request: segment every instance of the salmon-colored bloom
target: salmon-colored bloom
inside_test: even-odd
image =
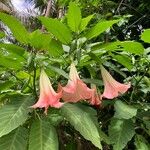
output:
[[[87,85],[80,79],[75,66],[73,62],[70,67],[69,79],[68,83],[65,87],[61,87],[63,92],[62,99],[67,102],[74,102],[74,103],[79,101],[82,100],[89,99],[93,96],[92,95],[93,90],[87,87]]]
[[[102,97],[101,96],[100,92],[96,90],[98,89],[96,87],[95,84],[92,89],[92,96],[90,100],[90,104],[92,105],[96,105],[97,106],[101,104]]]
[[[110,74],[102,65],[101,67],[101,72],[104,83],[104,94],[103,92],[102,97],[110,99],[112,99],[116,97],[120,94],[122,94],[126,92],[130,87],[131,86],[129,82],[129,84],[122,84],[116,81]]]
[[[47,75],[44,70],[42,70],[40,76],[40,95],[39,99],[36,104],[35,103],[32,107],[31,105],[32,108],[37,108],[37,107],[41,108],[45,107],[45,112],[47,115],[47,110],[49,106],[52,107],[59,108],[64,104],[60,102],[59,101],[62,96],[62,91],[61,91],[57,93],[55,92]]]

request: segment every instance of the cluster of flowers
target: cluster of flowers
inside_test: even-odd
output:
[[[122,94],[126,92],[130,87],[130,83],[128,84],[122,84],[116,81],[102,65],[101,68],[101,72],[104,83],[104,91],[102,95],[101,94],[97,92],[96,85],[94,88],[90,88],[80,79],[76,68],[74,64],[73,62],[70,67],[69,80],[66,86],[64,87],[62,87],[59,83],[57,93],[55,92],[49,79],[46,73],[42,69],[40,76],[40,95],[39,99],[36,104],[33,105],[32,108],[45,108],[45,112],[47,115],[47,110],[49,106],[51,107],[60,108],[64,103],[59,101],[62,98],[64,102],[73,102],[73,103],[77,102],[81,100],[86,100],[92,105],[100,105],[103,98],[113,99],[113,98],[117,97],[120,93]]]

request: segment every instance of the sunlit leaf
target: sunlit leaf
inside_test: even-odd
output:
[[[79,27],[81,22],[81,10],[80,9],[75,2],[70,2],[69,7],[68,14],[67,12],[67,17],[68,25],[72,31],[77,32],[79,31]]]
[[[50,34],[45,34],[40,31],[41,30],[37,30],[35,31],[30,34],[30,44],[37,49],[42,50],[48,49],[46,48],[49,46],[51,39],[51,38]]]
[[[28,33],[24,26],[14,17],[4,13],[0,12],[0,19],[3,23],[9,27],[12,32],[14,36],[19,42],[24,43],[28,43]]]
[[[85,37],[89,39],[91,39],[99,35],[105,31],[109,28],[114,24],[118,22],[120,20],[113,20],[109,21],[102,21],[98,22],[95,26],[90,29],[89,30],[86,34]]]
[[[39,17],[39,19],[42,23],[47,29],[49,32],[53,34],[56,38],[62,42],[62,43],[67,44],[71,42],[72,36],[70,30],[66,27],[68,26],[66,26],[58,20],[56,19],[49,18],[43,17]]]
[[[81,21],[80,28],[80,32],[81,32],[86,29],[86,27],[90,21],[93,17],[95,15],[91,15],[87,16],[87,17],[82,19]]]
[[[144,31],[141,35],[141,39],[145,42],[150,43],[150,29],[148,29],[144,30]]]
[[[55,56],[61,56],[63,53],[64,52],[61,42],[60,42],[56,40],[52,39],[47,48],[48,50],[50,55]]]

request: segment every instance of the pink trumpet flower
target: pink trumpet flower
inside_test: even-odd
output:
[[[112,99],[116,97],[120,94],[122,94],[126,92],[130,87],[131,86],[129,82],[129,84],[122,84],[116,81],[110,74],[102,65],[101,67],[101,72],[104,83],[104,94],[103,92],[102,97],[110,99]]]
[[[60,90],[61,88],[63,92],[62,99],[67,102],[74,102],[74,103],[79,101],[82,100],[89,99],[93,96],[92,95],[93,90],[87,87],[87,85],[80,79],[75,66],[73,62],[70,67],[69,79],[68,83],[65,87],[61,87],[60,85]]]
[[[61,91],[57,93],[55,92],[47,75],[44,70],[42,70],[40,76],[40,95],[39,99],[36,104],[35,103],[32,107],[31,105],[32,108],[37,108],[37,107],[41,108],[45,107],[45,114],[47,114],[47,110],[49,106],[52,107],[59,108],[64,104],[60,102],[59,101],[62,96],[62,91]]]
[[[101,103],[102,98],[101,95],[97,90],[96,86],[94,85],[95,86],[91,89],[94,90],[92,92],[92,96],[90,100],[90,104],[92,105],[99,106]]]

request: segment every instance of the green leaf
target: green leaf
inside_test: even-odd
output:
[[[43,33],[39,30],[37,30],[33,32],[30,34],[30,44],[37,49],[42,50],[47,49],[48,45],[49,46],[51,40],[51,36],[52,35]]]
[[[24,53],[25,53],[25,49],[19,46],[12,44],[6,44],[0,43],[0,49],[1,51],[5,50],[10,53],[13,54],[15,54],[19,56],[23,57]]]
[[[110,140],[113,145],[113,149],[116,150],[121,150],[127,145],[128,141],[130,141],[134,135],[135,133],[134,129],[134,125],[132,121],[130,120],[123,120],[113,119],[112,118],[111,123],[109,127],[109,134]]]
[[[23,62],[21,62],[15,59],[7,57],[1,56],[0,57],[0,68],[2,66],[9,69],[16,69],[17,70],[22,68],[23,66]]]
[[[63,53],[64,52],[61,42],[60,42],[56,40],[52,39],[47,48],[48,50],[50,55],[55,56],[61,56]]]
[[[10,133],[0,138],[0,149],[3,150],[26,150],[27,148],[27,141],[28,133],[26,129],[22,127],[20,127],[16,129]]]
[[[136,42],[132,41],[123,41],[125,42],[115,41],[117,42],[113,42],[108,44],[104,44],[99,47],[99,48],[109,51],[115,51],[119,50],[124,51],[131,53],[136,54],[138,55],[143,54],[144,50],[144,48],[141,43]]]
[[[66,27],[68,26],[66,26],[58,20],[56,19],[49,18],[43,17],[39,17],[39,19],[42,23],[47,29],[49,32],[53,34],[56,38],[62,42],[62,43],[67,44],[71,42],[72,36],[70,30]]]
[[[103,84],[102,80],[98,79],[84,78],[85,79],[81,79],[86,83],[95,84],[95,85],[102,86]]]
[[[94,113],[93,115],[93,109],[92,111],[90,107],[90,110],[88,109],[89,107],[86,107],[86,109],[83,109],[83,107],[78,107],[80,106],[73,104],[68,104],[70,103],[66,104],[61,108],[62,114],[70,123],[77,131],[79,131],[82,136],[86,139],[90,141],[97,147],[100,149],[102,149],[102,147],[100,141],[101,141],[97,127],[98,126],[94,123],[95,119],[92,117],[96,114]],[[90,111],[90,113],[88,112]]]
[[[3,66],[7,68],[16,69],[21,69],[26,60],[26,54],[28,53],[26,53],[24,48],[17,46],[13,44],[2,44],[1,42],[0,47],[0,57],[1,59],[0,66]]]
[[[45,119],[41,119],[39,120],[34,120],[31,127],[29,141],[29,150],[58,150],[58,139],[56,131],[54,127],[49,124],[50,123],[44,120]]]
[[[69,75],[63,70],[59,68],[52,66],[48,66],[48,68],[61,75],[68,79],[69,79]]]
[[[27,119],[28,118],[29,106],[31,106],[33,99],[31,96],[23,96],[13,95],[15,96],[11,96],[10,101],[11,101],[10,103],[5,105],[1,108],[0,109],[0,137],[7,134],[25,122]]]
[[[141,35],[141,40],[143,40],[145,42],[150,43],[150,29],[148,29],[144,30],[144,31]]]
[[[133,67],[132,62],[130,57],[124,54],[120,55],[112,55],[113,59],[114,58],[121,64],[129,70],[131,70]]]
[[[5,33],[4,32],[0,32],[0,39],[4,37],[5,37]]]
[[[148,142],[144,137],[140,135],[136,135],[135,138],[135,145],[137,150],[149,150],[150,148],[150,146]]]
[[[121,101],[117,100],[119,101],[116,101],[114,106],[115,108],[115,116],[113,116],[119,119],[129,119],[135,116],[136,116],[137,112],[137,109],[131,106],[126,104]]]
[[[70,2],[69,7],[68,13],[67,16],[68,25],[72,31],[77,32],[79,31],[79,29],[81,21],[81,10],[80,9],[75,2]]]
[[[90,21],[93,17],[95,15],[91,15],[87,16],[87,17],[82,19],[81,21],[80,28],[79,26],[80,32],[81,32],[86,29],[86,27]]]
[[[19,42],[24,43],[28,43],[28,33],[24,26],[14,17],[6,14],[4,13],[0,13],[0,20],[9,27],[12,32],[14,36]]]
[[[9,88],[12,86],[13,86],[13,82],[11,81],[7,81],[3,82],[0,82],[0,93],[4,90],[5,90]]]
[[[99,22],[87,32],[85,36],[87,39],[91,39],[99,35],[105,31],[109,28],[114,24],[118,22],[119,21],[121,20],[112,20],[110,21],[101,21]]]

